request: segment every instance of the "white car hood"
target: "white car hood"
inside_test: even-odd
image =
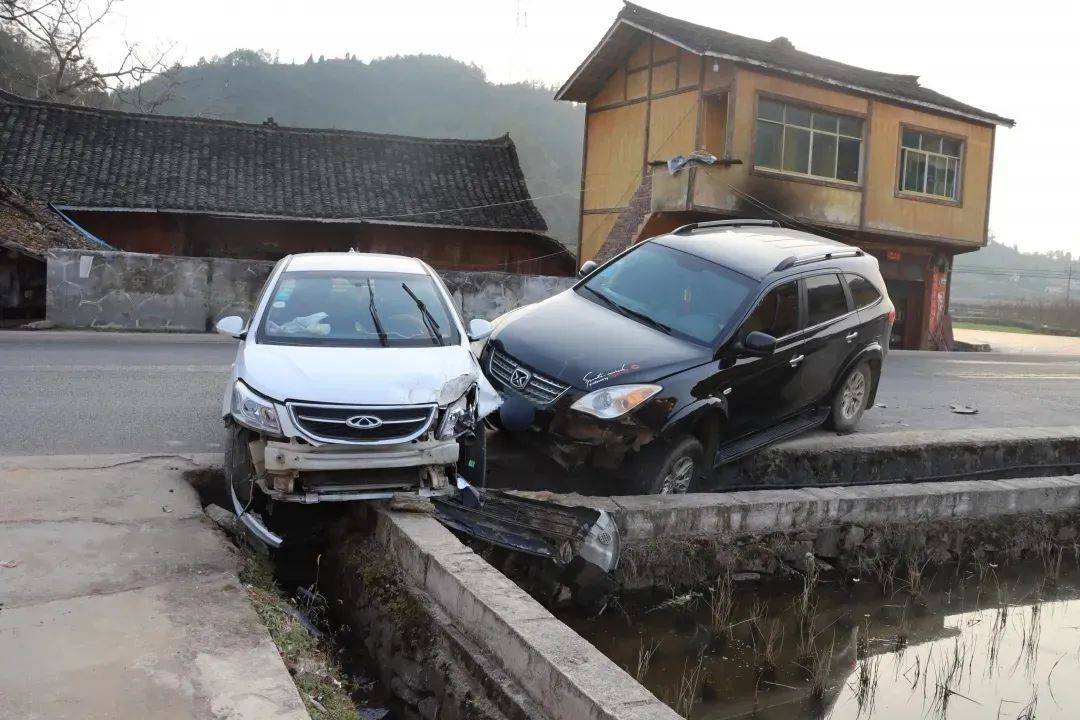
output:
[[[287,400],[360,405],[383,405],[437,403],[442,406],[454,401],[474,382],[479,382],[479,413],[481,417],[495,410],[501,403],[499,396],[483,375],[476,360],[467,347],[456,345],[439,347],[397,348],[316,347],[249,343],[241,347],[237,359],[236,375],[257,392],[280,403]]]

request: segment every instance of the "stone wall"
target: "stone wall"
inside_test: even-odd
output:
[[[236,314],[247,318],[273,266],[272,262],[101,251],[53,250],[47,256],[47,319],[64,328],[189,332],[210,331],[220,317]],[[473,318],[491,319],[515,307],[550,297],[573,284],[574,278],[490,272],[449,271],[441,273],[466,323]]]

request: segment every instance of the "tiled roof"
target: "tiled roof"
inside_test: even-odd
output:
[[[607,38],[618,43],[620,31],[631,28],[657,35],[698,54],[724,58],[777,72],[794,75],[815,81],[835,84],[857,91],[885,96],[936,110],[1011,127],[1015,121],[952,99],[920,85],[917,76],[879,72],[845,64],[800,51],[784,38],[767,41],[742,36],[677,19],[626,2]],[[559,92],[558,99],[583,101],[596,92],[614,67],[606,68],[613,58],[599,47]]]
[[[0,248],[11,248],[33,256],[42,257],[48,250],[56,248],[103,249],[100,245],[83,236],[43,203],[28,197],[0,183]]]
[[[508,135],[490,140],[431,139],[336,130],[290,128],[187,117],[155,116],[85,108],[25,99],[0,92],[0,180],[59,206],[90,208],[119,208],[322,219],[353,219],[466,227],[544,231],[547,226],[529,196],[514,145]]]

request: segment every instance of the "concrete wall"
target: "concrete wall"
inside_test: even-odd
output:
[[[101,251],[53,250],[47,257],[47,318],[60,327],[152,331],[198,332],[210,330],[219,318],[233,314],[249,317],[253,304],[274,264],[267,261],[207,258]],[[490,319],[518,306],[544,299],[572,285],[574,278],[492,272],[446,271],[441,273],[465,321],[479,317]]]

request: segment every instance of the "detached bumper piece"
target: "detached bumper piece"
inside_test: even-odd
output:
[[[608,512],[586,507],[565,505],[523,497],[496,490],[475,489],[459,480],[459,493],[432,499],[436,518],[450,529],[493,545],[551,561],[561,572],[560,582],[568,586],[577,604],[593,606],[601,605],[616,587],[610,574],[618,565],[620,553],[620,535],[613,518]]]

